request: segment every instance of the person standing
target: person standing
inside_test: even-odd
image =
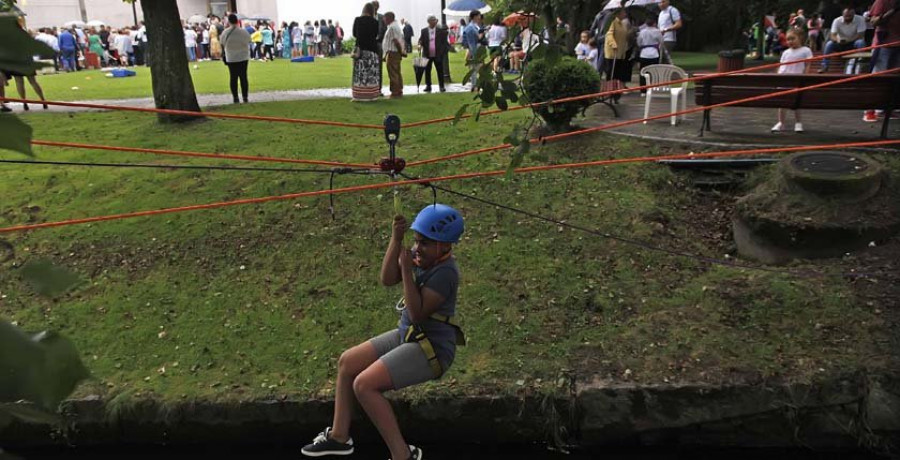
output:
[[[809,62],[797,62],[813,57],[813,53],[808,47],[804,46],[805,38],[801,29],[792,28],[787,32],[786,37],[789,47],[781,54],[781,61],[782,65],[778,68],[777,74],[805,74],[810,64]],[[780,132],[784,130],[786,109],[778,108],[778,121],[771,129],[772,132]],[[795,118],[795,126],[794,131],[797,133],[804,133],[804,128],[802,122],[801,114],[799,110],[794,110]]]
[[[483,17],[479,10],[472,10],[469,15],[470,20],[463,32],[463,45],[466,50],[466,61],[472,71],[471,83],[473,92],[477,91],[477,75],[480,65],[476,60],[477,52],[483,38],[483,34],[481,30],[481,26]]]
[[[395,99],[403,97],[403,82],[401,68],[401,60],[407,55],[403,41],[403,32],[399,24],[395,19],[395,15],[392,11],[384,14],[384,21],[386,26],[386,30],[382,44],[382,48],[385,54],[391,94],[390,98]]]
[[[250,34],[238,25],[238,17],[234,14],[229,14],[228,19],[229,27],[223,32],[221,40],[224,48],[226,65],[228,66],[230,79],[230,87],[234,103],[239,103],[238,94],[238,83],[240,80],[242,98],[244,103],[248,102],[249,87],[247,75],[248,63],[250,59]]]
[[[72,31],[64,28],[59,37],[59,46],[62,57],[63,67],[66,72],[71,72],[76,70],[77,41]]]
[[[97,56],[99,61],[103,66],[107,66],[107,60],[106,53],[102,46],[102,41],[101,43],[100,37],[95,29],[91,28],[88,35],[89,45],[89,51]]]
[[[133,44],[127,29],[122,29],[116,32],[118,32],[114,40],[116,51],[117,49],[119,64],[122,66],[128,66],[132,62],[133,52]]]
[[[435,15],[429,15],[427,18],[428,27],[421,30],[419,41],[419,46],[422,51],[422,55],[428,59],[425,71],[425,78],[426,84],[425,93],[432,92],[432,66],[434,66],[437,72],[440,92],[446,92],[444,81],[444,60],[449,50],[449,34],[447,29],[443,27],[438,27],[438,20]]]
[[[188,60],[192,62],[196,60],[197,34],[189,25],[185,25],[184,30],[184,37],[185,45],[188,57]]]
[[[335,22],[335,53],[339,56],[343,54],[343,42],[345,33],[339,22]]]
[[[282,58],[289,59],[292,57],[292,52],[293,48],[292,39],[293,24],[290,25],[286,22],[282,22],[281,30],[282,48]]]
[[[140,41],[141,51],[141,58],[139,64],[144,65],[149,65],[149,57],[148,38],[146,28],[142,20],[139,24],[140,26],[138,30],[138,40]]]
[[[331,57],[335,57],[336,53],[335,46],[336,48],[337,38],[336,27],[333,23],[331,19],[328,20],[329,35],[329,39],[328,56]]]
[[[406,53],[412,53],[412,40],[414,36],[414,31],[412,26],[405,19],[401,19],[401,23],[403,27],[403,32],[404,40],[406,48]]]
[[[671,4],[670,0],[660,0],[660,12],[658,18],[658,25],[663,36],[664,47],[666,52],[662,60],[667,64],[672,64],[671,54],[675,49],[677,42],[677,31],[683,27],[683,21],[680,11]]]
[[[210,35],[210,52],[212,60],[218,60],[222,58],[222,49],[220,39],[219,40],[220,34],[217,25],[219,24],[213,24],[209,31]]]
[[[308,56],[315,56],[315,46],[314,41],[315,31],[316,27],[312,25],[310,21],[306,21],[304,28],[304,40],[306,45],[305,47]]]
[[[609,28],[605,37],[604,48],[604,59],[607,81],[617,80],[621,82],[623,88],[625,83],[631,76],[626,74],[630,68],[625,61],[627,55],[628,45],[628,28],[625,22],[627,15],[625,8],[620,8],[615,11],[615,16]],[[621,96],[621,94],[617,94],[613,97],[616,102]]]
[[[211,39],[209,27],[207,24],[201,25],[201,46],[203,57],[204,59],[209,60],[211,57],[211,48],[210,43]]]
[[[57,37],[52,34],[48,28],[40,28],[38,34],[35,39],[45,44],[54,50],[54,56],[53,60],[54,68],[58,73],[59,69],[59,42]]]
[[[875,32],[872,45],[881,45],[900,41],[900,7],[896,0],[876,0],[868,12],[872,23],[875,27]],[[900,47],[894,46],[890,47],[877,48],[873,51],[872,62],[872,73],[893,69],[900,67]],[[867,110],[864,114],[863,121],[868,122],[877,122],[879,114],[877,110]],[[886,116],[882,111],[881,115]]]
[[[657,22],[656,18],[650,17],[645,21],[645,27],[640,30],[637,40],[637,45],[639,49],[639,61],[641,70],[650,65],[659,64],[661,59],[661,48],[663,45],[663,37],[661,32],[657,27]],[[647,82],[645,77],[641,74],[640,81],[640,86],[646,86]],[[642,89],[640,94],[646,95],[647,89]]]
[[[354,66],[353,70],[352,101],[368,101],[377,100],[381,91],[381,69],[380,60],[378,55],[379,49],[376,38],[378,33],[379,26],[374,18],[375,12],[374,6],[370,3],[365,3],[361,16],[355,19],[353,27],[353,35],[356,40],[356,49],[353,55]]]
[[[508,32],[507,28],[502,22],[502,18],[498,15],[487,33],[488,43],[488,51],[491,56],[495,56],[493,60],[493,71],[498,73],[503,52],[502,47],[503,43],[508,39]]]
[[[274,61],[274,34],[271,28],[268,23],[264,23],[261,30],[263,50],[262,60]]]

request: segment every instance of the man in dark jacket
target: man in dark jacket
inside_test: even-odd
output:
[[[401,21],[405,44],[407,53],[412,53],[412,41],[414,34],[413,28],[410,23],[405,20],[406,19],[401,19]]]
[[[432,65],[436,68],[438,76],[439,87],[441,92],[445,92],[444,77],[444,62],[449,49],[448,30],[443,27],[439,27],[437,18],[433,15],[429,15],[428,20],[428,27],[422,29],[418,43],[424,57],[429,58],[425,72],[426,86],[425,92],[432,92],[432,79],[431,75]]]

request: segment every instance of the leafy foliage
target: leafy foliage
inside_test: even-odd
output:
[[[526,92],[533,102],[539,102],[594,93],[598,92],[600,88],[600,76],[593,67],[582,61],[567,57],[554,64],[547,59],[535,61],[531,63],[523,84]],[[559,104],[539,106],[536,111],[552,130],[559,131],[567,129],[572,119],[592,103],[589,99]]]
[[[0,366],[4,371],[4,377],[0,381],[0,427],[10,421],[9,415],[26,420],[45,421],[52,420],[53,416],[41,411],[55,411],[60,402],[69,395],[78,383],[88,377],[89,373],[81,361],[77,351],[69,340],[52,332],[41,332],[31,337],[12,324],[0,319],[0,348],[3,352],[0,356]],[[35,403],[39,409],[12,403],[23,400]]]
[[[0,68],[24,74],[29,74],[44,66],[44,64],[33,61],[33,56],[50,57],[54,55],[53,50],[46,45],[33,39],[29,34],[20,28],[15,15],[0,13],[0,43],[4,44],[0,49]],[[32,155],[30,143],[32,130],[14,116],[8,114],[0,115],[0,149],[8,149],[28,155]]]

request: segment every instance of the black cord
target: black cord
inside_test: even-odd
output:
[[[528,211],[508,206],[471,195],[454,191],[445,187],[435,185],[429,182],[425,182],[420,185],[441,191],[492,206],[554,224],[587,233],[592,235],[610,239],[649,250],[692,259],[711,264],[730,267],[755,270],[787,275],[802,278],[810,278],[824,276],[814,272],[799,272],[782,270],[756,265],[741,264],[722,259],[712,258],[664,248],[641,241],[618,236],[544,216]],[[843,276],[856,277],[865,277],[861,274],[847,274]],[[409,180],[417,180],[417,178],[401,174],[405,178]]]

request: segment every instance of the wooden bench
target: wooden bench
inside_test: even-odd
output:
[[[893,75],[882,75],[786,95],[734,105],[742,107],[799,109],[850,110],[861,110],[880,109],[884,111],[884,120],[880,136],[886,139],[892,110],[900,106],[900,75]],[[801,87],[805,87],[847,78],[847,75],[822,74],[791,74],[749,73],[717,77],[697,82],[695,99],[697,106],[709,106]],[[706,130],[711,130],[710,119],[710,110],[705,110],[700,135]],[[695,77],[704,76],[696,73]]]

